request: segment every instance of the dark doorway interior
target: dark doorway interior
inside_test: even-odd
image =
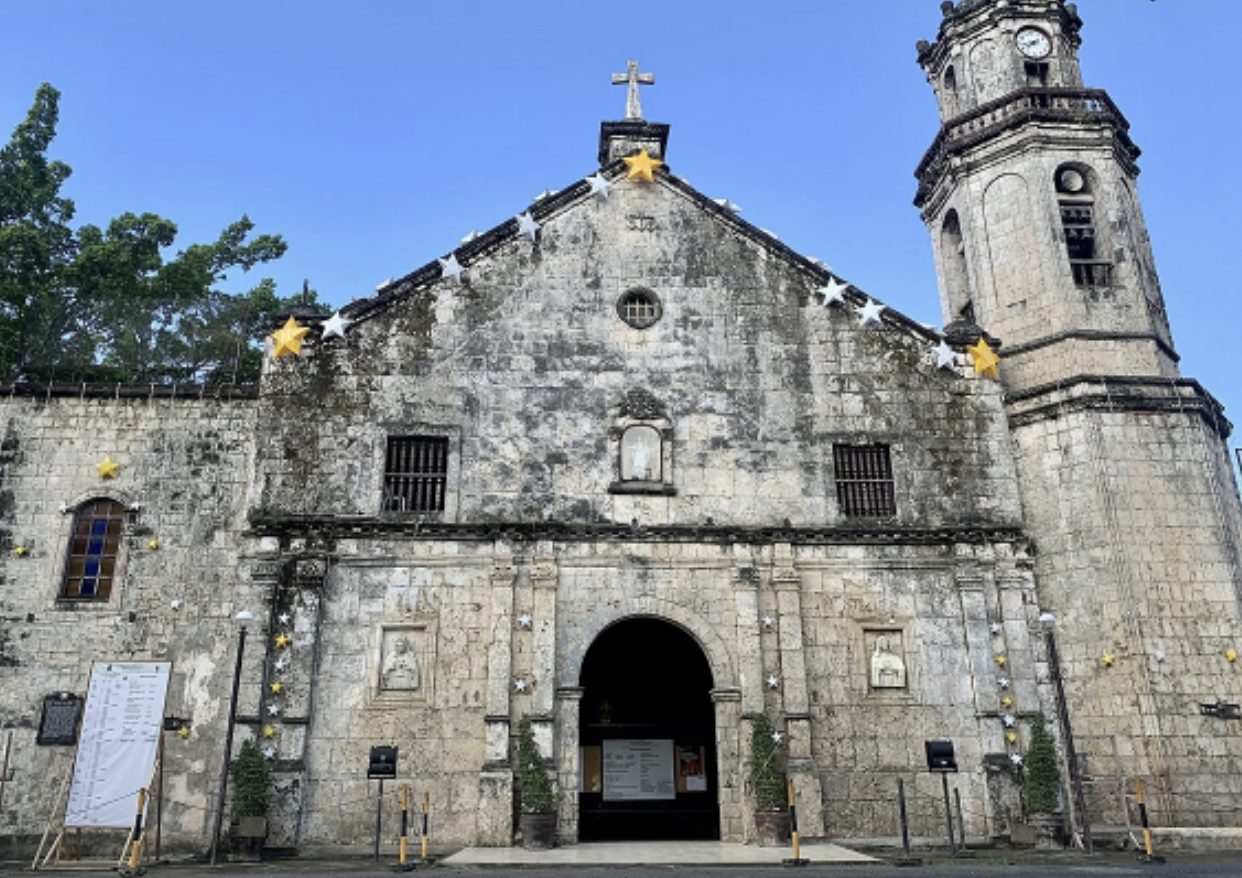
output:
[[[581,704],[581,754],[585,792],[580,793],[580,840],[719,839],[719,818],[711,670],[699,645],[676,625],[653,619],[633,619],[617,623],[601,633],[585,655],[580,683],[585,690]],[[620,741],[659,742],[666,752],[671,741],[674,794],[672,798],[615,798],[616,784],[606,795],[603,762],[605,752],[616,754],[628,746]]]

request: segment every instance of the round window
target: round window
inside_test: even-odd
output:
[[[649,327],[659,320],[662,314],[662,307],[659,299],[651,290],[636,288],[628,291],[622,295],[617,304],[618,316],[629,325],[637,329],[644,329]]]

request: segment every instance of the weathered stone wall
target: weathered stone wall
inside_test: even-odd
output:
[[[1045,609],[1055,613],[1065,679],[1080,751],[1100,779],[1092,809],[1103,823],[1120,817],[1116,789],[1122,777],[1145,777],[1153,788],[1152,808],[1163,825],[1237,825],[1232,803],[1242,790],[1242,736],[1236,722],[1200,715],[1200,703],[1236,700],[1240,669],[1225,656],[1242,641],[1242,558],[1242,520],[1227,451],[1202,400],[1186,386],[1176,396],[1171,384],[1159,410],[1136,411],[1121,389],[1114,389],[1112,408],[1097,400],[1086,408],[1069,388],[1048,398],[1029,398],[1015,407],[1015,438],[1029,524],[1036,539],[1040,596]],[[1023,409],[1040,403],[1052,410],[1024,419]],[[1148,402],[1160,398],[1148,387]]]
[[[11,782],[6,785],[0,837],[27,838],[42,833],[72,761],[72,747],[35,745],[43,696],[62,690],[85,696],[92,660],[155,659],[174,663],[166,713],[193,719],[190,739],[167,735],[164,842],[203,846],[220,763],[236,634],[230,618],[249,596],[237,585],[239,534],[244,524],[244,496],[250,479],[254,408],[248,399],[39,397],[11,395],[0,403],[0,737],[12,732]],[[110,497],[129,506],[116,582],[109,601],[64,602],[58,599],[72,517],[72,507],[92,497]],[[100,479],[95,465],[108,455],[121,466],[114,479]]]

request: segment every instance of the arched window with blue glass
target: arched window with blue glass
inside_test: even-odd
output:
[[[124,505],[112,499],[100,497],[85,501],[75,509],[72,530],[68,546],[60,597],[66,600],[108,600],[111,594],[121,545],[126,511]]]

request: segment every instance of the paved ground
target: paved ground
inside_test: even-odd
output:
[[[876,855],[880,858],[872,864],[822,865],[816,863],[797,869],[776,864],[743,864],[724,866],[657,865],[632,866],[575,864],[555,867],[512,865],[450,865],[418,866],[415,873],[468,878],[580,878],[648,878],[653,875],[685,874],[688,878],[737,878],[754,875],[768,876],[793,875],[817,878],[1146,878],[1153,875],[1174,878],[1242,878],[1242,851],[1232,854],[1193,855],[1170,852],[1166,864],[1139,864],[1134,854],[1104,854],[1089,858],[1076,854],[1044,854],[985,851],[953,861],[938,856],[917,867],[894,867],[891,853]],[[222,875],[293,876],[300,878],[369,878],[390,877],[394,874],[386,859],[378,867],[367,858],[335,861],[303,860],[256,864],[224,864],[213,869],[197,864],[157,865],[149,868],[146,875],[173,878],[217,878]],[[25,871],[26,864],[9,863],[7,870],[0,866],[0,875]],[[115,871],[75,872],[77,876],[115,877]]]

